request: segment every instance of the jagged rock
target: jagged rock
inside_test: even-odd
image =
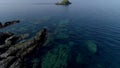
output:
[[[19,40],[22,40],[30,36],[28,35],[30,34],[24,34],[19,36]]]
[[[4,48],[5,45],[0,45],[0,50]]]
[[[6,51],[9,46],[7,45],[0,45],[0,54],[4,53]]]
[[[0,32],[0,45],[4,44],[6,39],[13,35],[14,35],[14,34],[10,32],[6,32],[4,33]]]
[[[9,68],[24,68],[20,66],[22,66],[22,65],[21,61],[22,62],[19,58],[18,60],[16,60],[12,65],[11,64]]]
[[[6,40],[6,44],[8,44],[12,46],[8,47],[8,48],[4,53],[0,54],[0,68],[27,68],[24,66],[22,66],[23,58],[24,60],[26,56],[38,48],[42,46],[45,42],[47,37],[46,38],[47,33],[47,29],[44,29],[39,32],[37,34],[33,39],[28,40],[21,43],[17,43],[16,45],[16,42],[14,46],[14,44],[12,45],[10,44],[16,39],[20,38],[21,39],[26,38],[24,37],[29,36],[27,34],[20,36],[16,38],[16,36],[12,36],[10,37]],[[2,47],[0,48],[1,50],[4,46],[3,44]]]
[[[22,48],[23,49],[19,51],[17,55],[18,56],[22,58],[33,51],[34,50],[38,47],[41,47],[44,43],[46,39],[47,31],[48,30],[44,29],[39,32],[37,34],[33,39],[34,40],[27,41],[29,42],[22,44],[26,46]],[[26,49],[27,49],[27,50],[26,51]]]
[[[5,44],[8,45],[14,45],[15,43],[19,38],[20,37],[14,35],[10,37],[5,40]]]
[[[22,41],[30,35],[28,34],[22,34],[24,35],[17,36],[13,35],[7,38],[6,39],[4,43],[3,44],[5,45],[0,45],[0,53],[2,53],[8,50],[10,46],[15,45],[17,42],[18,44],[20,40],[21,41],[22,39]]]
[[[7,58],[2,60],[1,62],[0,60],[0,68],[7,68],[10,63],[12,63],[13,60],[14,62],[15,57],[13,56],[9,56],[11,57],[7,57]]]
[[[17,54],[17,52],[19,49],[15,47],[10,47],[6,52],[0,55],[0,58],[6,58],[11,55],[14,55],[16,52]]]
[[[17,41],[23,40],[24,39],[28,37],[30,35],[28,34],[22,34],[24,35],[16,36],[14,35],[6,39],[5,42],[6,45],[15,45]]]

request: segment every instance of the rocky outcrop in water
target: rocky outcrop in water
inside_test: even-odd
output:
[[[68,0],[63,0],[62,2],[58,3],[55,4],[57,5],[68,5],[72,3]]]
[[[47,30],[48,29],[44,29],[40,31],[35,35],[35,37],[29,40],[22,41],[29,35],[25,34],[20,36],[16,36],[12,33],[6,32],[8,33],[2,33],[0,34],[0,38],[1,40],[4,39],[2,42],[0,40],[1,45],[0,46],[0,68],[26,68],[25,64],[24,66],[24,61],[25,57],[31,53],[35,50],[40,47],[42,47],[46,40]]]
[[[6,22],[3,24],[0,22],[0,28],[4,28],[11,25],[15,24],[20,22],[20,20],[15,20]]]

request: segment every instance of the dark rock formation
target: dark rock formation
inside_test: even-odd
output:
[[[3,23],[5,24],[0,23],[0,28],[4,28],[13,24],[19,23],[21,21],[19,20],[12,20],[14,21],[10,21]]]
[[[17,42],[22,40],[29,36],[29,34],[22,34],[24,35],[16,36],[14,35],[6,39],[5,42],[6,45],[15,45]]]
[[[4,44],[0,46],[0,51],[2,49],[6,49],[6,50],[0,53],[0,68],[26,68],[23,64],[25,57],[29,54],[35,50],[40,47],[42,47],[45,42],[47,38],[46,35],[47,35],[47,31],[48,30],[45,29],[41,30],[41,31],[37,33],[35,37],[29,40],[27,40],[23,42],[14,43],[14,41],[22,39],[26,37],[28,35],[22,35],[18,37],[19,36],[15,36],[13,35],[9,37],[8,36],[5,40],[5,43]],[[5,47],[6,46],[8,47]]]
[[[0,29],[2,27],[2,23],[0,21]]]
[[[58,3],[55,4],[58,5],[68,5],[72,3],[68,1],[70,0],[63,0],[62,2]]]
[[[0,45],[1,45],[6,42],[4,41],[11,36],[14,35],[14,34],[10,32],[6,32],[4,33],[0,32]]]

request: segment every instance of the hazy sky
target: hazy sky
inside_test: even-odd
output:
[[[34,3],[41,2],[39,3],[44,2],[52,2],[61,1],[59,0],[0,0],[0,3]]]

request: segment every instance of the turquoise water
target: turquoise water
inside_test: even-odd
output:
[[[25,62],[32,65],[28,65],[28,67],[37,68],[120,68],[120,21],[120,7],[120,3],[118,0],[114,1],[110,0],[82,0],[71,0],[72,4],[68,6],[60,6],[52,4],[55,2],[45,3],[34,3],[14,4],[16,3],[11,4],[5,3],[7,4],[1,4],[0,9],[1,7],[0,16],[1,14],[0,19],[1,22],[5,22],[10,20],[19,19],[21,20],[21,23],[13,25],[3,29],[0,29],[0,31],[10,31],[19,34],[29,33],[32,38],[40,29],[44,28],[44,27],[48,29],[49,33],[49,38],[47,42],[45,47],[38,50]]]

